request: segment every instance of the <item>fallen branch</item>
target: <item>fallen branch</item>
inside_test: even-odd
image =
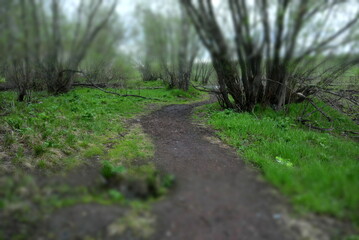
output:
[[[359,132],[357,132],[349,130],[345,130],[342,132],[351,134],[355,135],[359,135]]]
[[[346,100],[347,100],[356,105],[358,105],[359,103],[355,101],[355,100],[345,96],[338,93],[333,92],[322,88],[319,88],[319,90],[325,93],[327,93],[338,97],[343,98]],[[352,92],[357,93],[357,91],[351,90],[353,91],[349,91]]]
[[[154,90],[159,89],[163,89],[166,87],[141,87],[138,89],[144,90],[142,89],[147,90]]]
[[[0,117],[3,117],[8,115],[12,112],[9,111],[7,112],[0,113]]]
[[[332,119],[319,107],[309,98],[307,97],[304,98],[319,112],[324,116],[326,117],[329,122],[332,122]]]
[[[192,85],[196,90],[204,92],[211,93],[219,94],[222,92],[218,91],[205,89],[202,88],[202,89],[197,86],[196,87],[193,83]]]
[[[140,98],[148,100],[152,100],[161,101],[161,99],[155,98],[151,98],[138,95],[128,94],[121,94],[114,92],[105,90],[105,89],[99,87],[98,88],[95,84],[94,87],[101,91],[102,91],[106,93],[116,95],[122,97],[133,97]]]
[[[94,87],[99,90],[106,93],[116,95],[122,97],[134,97],[148,100],[152,100],[161,101],[161,99],[155,98],[151,98],[138,95],[130,94],[121,94],[119,93],[106,90],[103,88],[102,88],[91,81],[90,78],[86,77],[86,74],[84,72],[80,71],[77,71],[82,74],[83,74],[90,83]]]
[[[298,121],[302,123],[305,126],[309,128],[318,130],[323,131],[332,131],[335,129],[331,128],[323,128],[315,126],[307,122],[311,122],[310,120],[306,119],[304,119],[298,118]]]
[[[332,119],[319,107],[309,98],[301,93],[295,93],[299,96],[303,98],[309,102],[314,108],[324,116],[326,117],[329,122],[332,122]],[[316,111],[309,113],[309,116],[313,114]]]
[[[6,85],[0,84],[0,91],[5,91],[14,90],[15,88],[16,87]]]
[[[93,84],[85,83],[76,83],[76,82],[71,85],[74,87],[94,87],[94,86]],[[105,84],[103,83],[100,83],[96,84],[96,85],[102,88],[109,87]]]

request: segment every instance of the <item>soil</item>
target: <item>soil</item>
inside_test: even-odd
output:
[[[208,130],[192,124],[191,117],[192,109],[199,104],[193,105],[176,105],[168,106],[142,119],[144,131],[152,137],[156,147],[155,163],[158,168],[176,176],[176,188],[167,199],[155,205],[154,210],[158,220],[157,235],[152,239],[271,239],[275,240],[282,239],[295,239],[297,234],[283,225],[283,220],[279,211],[280,201],[269,185],[257,178],[258,174],[248,169],[242,160],[238,158],[234,151],[218,144],[209,141],[208,137],[214,134]]]

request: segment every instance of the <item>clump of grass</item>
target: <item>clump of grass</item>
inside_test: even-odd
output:
[[[102,175],[106,181],[106,185],[112,189],[118,190],[126,196],[144,199],[156,197],[159,197],[165,194],[169,188],[173,186],[174,182],[174,176],[170,175],[165,175],[161,176],[156,168],[151,164],[147,164],[139,166],[133,166],[129,168],[126,168],[122,165],[115,165],[108,161],[104,161],[101,170]]]
[[[108,193],[111,199],[112,199],[117,202],[123,202],[125,201],[125,197],[122,193],[117,190],[113,189],[110,189]]]
[[[46,152],[46,148],[41,144],[37,144],[33,146],[33,149],[35,157],[37,157],[41,156]]]
[[[172,89],[171,92],[172,95],[178,98],[193,98],[199,95],[198,91],[195,91],[195,90],[191,88],[191,89],[187,90],[189,91],[185,91],[178,89]]]
[[[47,163],[44,159],[40,159],[37,164],[37,166],[41,169],[46,169],[47,165]]]
[[[147,88],[156,87],[161,87],[165,88],[164,85],[163,81],[159,80],[155,80],[157,81],[149,81],[141,82],[141,85],[142,83],[144,87],[149,87]]]
[[[9,147],[13,144],[14,144],[16,140],[15,138],[11,132],[8,132],[4,134],[4,145],[5,147]]]
[[[163,177],[162,182],[163,187],[167,188],[168,189],[172,187],[173,187],[173,186],[175,183],[175,179],[176,179],[174,175],[171,174],[167,174]]]
[[[114,177],[118,174],[122,174],[122,173],[126,172],[126,168],[123,166],[117,166],[117,167],[112,164],[108,161],[104,161],[101,169],[101,173],[103,177],[107,180],[108,180]]]
[[[113,162],[117,163],[122,162],[122,163],[127,162],[127,163],[136,160],[147,159],[153,157],[154,151],[154,147],[150,139],[144,134],[142,129],[140,125],[135,124],[124,137],[113,141],[113,146],[108,152],[108,159]]]
[[[359,153],[359,147],[357,142],[334,134],[324,133],[308,130],[296,122],[296,117],[302,106],[297,104],[290,106],[289,114],[280,113],[267,109],[258,108],[255,114],[245,113],[237,113],[230,110],[219,111],[213,106],[207,109],[209,124],[213,126],[224,141],[236,147],[239,153],[249,162],[258,167],[265,177],[285,194],[289,196],[297,208],[301,210],[327,214],[342,218],[349,218],[359,225],[359,216],[355,213],[359,213],[359,163],[358,159]],[[344,115],[337,119],[336,126],[355,127]],[[323,120],[318,117],[316,120],[319,125]]]
[[[89,148],[83,153],[83,156],[86,158],[90,158],[96,156],[100,156],[104,154],[104,151],[102,147],[98,146],[93,146]]]
[[[116,235],[120,236],[126,231],[131,231],[134,236],[144,239],[148,239],[155,233],[155,229],[156,219],[149,211],[143,212],[132,210],[123,217],[112,223],[108,228],[108,232],[110,236],[116,236]]]

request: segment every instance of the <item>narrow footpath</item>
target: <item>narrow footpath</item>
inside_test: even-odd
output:
[[[221,240],[230,239],[237,240],[241,239],[246,240],[289,240],[298,239],[299,232],[295,229],[287,227],[281,213],[285,205],[269,184],[260,179],[259,173],[249,169],[233,150],[209,140],[213,133],[192,123],[191,118],[193,108],[201,104],[194,104],[190,105],[173,105],[165,107],[145,117],[141,121],[146,133],[151,136],[156,147],[156,151],[154,161],[158,168],[176,176],[176,184],[175,188],[167,199],[156,204],[153,211],[157,216],[158,224],[157,235],[152,239],[205,240]]]

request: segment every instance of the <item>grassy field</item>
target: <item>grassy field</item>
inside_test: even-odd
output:
[[[343,219],[349,219],[359,226],[359,173],[359,144],[351,138],[340,136],[344,129],[359,132],[358,125],[354,124],[349,118],[321,104],[334,120],[334,122],[328,123],[321,114],[317,113],[310,117],[318,126],[335,128],[334,132],[324,133],[308,129],[299,124],[296,119],[304,108],[304,104],[294,104],[289,107],[288,111],[276,112],[258,107],[253,113],[237,113],[230,110],[221,111],[216,103],[198,111],[204,114],[207,123],[218,130],[218,134],[223,140],[237,149],[239,154],[248,162],[260,170],[265,178],[291,199],[298,212],[312,212],[334,216]],[[314,110],[309,107],[309,111]]]
[[[25,239],[33,233],[34,226],[39,223],[54,210],[82,203],[115,204],[129,207],[134,210],[123,220],[130,226],[136,216],[141,217],[145,212],[148,216],[151,203],[163,195],[175,180],[172,176],[159,173],[148,160],[154,155],[154,146],[136,119],[140,116],[167,104],[187,103],[203,99],[205,96],[195,91],[183,92],[179,90],[155,89],[129,90],[113,90],[121,93],[134,94],[157,99],[152,100],[130,97],[121,97],[90,88],[79,88],[59,96],[49,96],[44,93],[34,93],[30,102],[26,103],[15,102],[16,94],[12,92],[0,92],[0,102],[4,103],[1,109],[5,116],[0,117],[0,158],[2,162],[0,166],[0,219],[8,219],[0,222],[0,239]],[[94,169],[98,174],[89,177],[90,185],[72,184],[67,182],[67,178],[83,181],[80,173],[82,169]],[[118,190],[119,185],[130,185],[139,191],[128,193]],[[147,230],[142,234],[149,234],[152,230],[147,226],[139,226]],[[160,83],[148,83],[144,87],[154,87]]]

